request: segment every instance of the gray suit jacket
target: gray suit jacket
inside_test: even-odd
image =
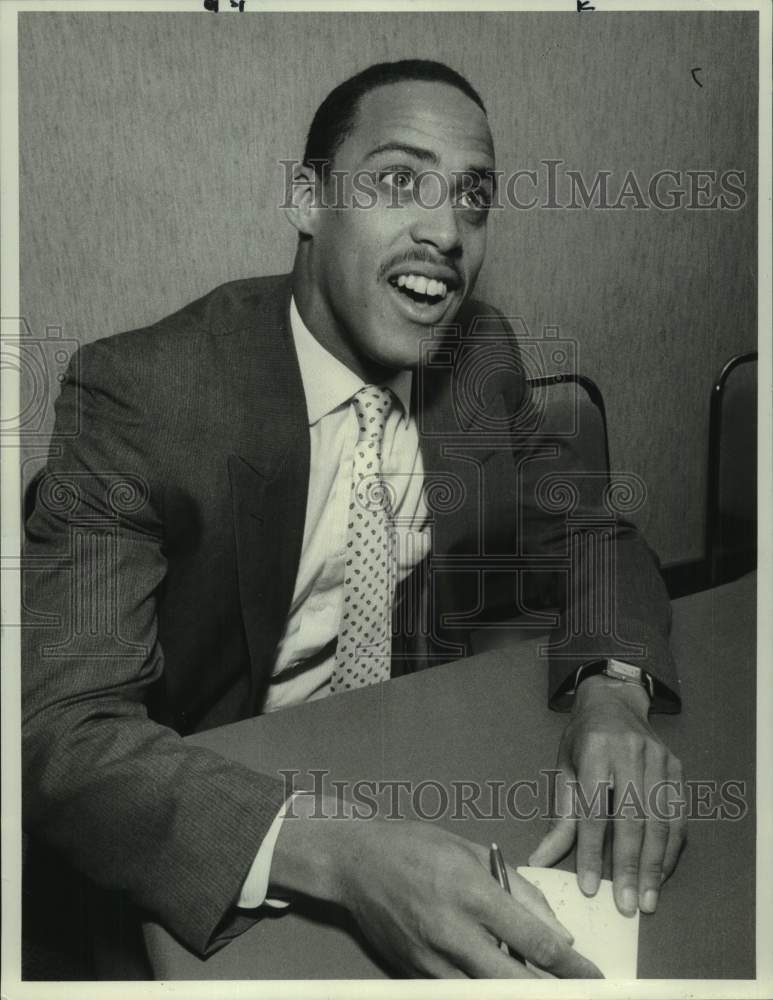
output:
[[[56,439],[62,454],[49,459],[28,524],[24,564],[23,729],[25,828],[100,886],[121,890],[136,904],[151,911],[189,947],[204,955],[244,928],[248,919],[232,910],[243,879],[285,793],[278,775],[259,775],[182,741],[182,735],[259,714],[293,590],[303,531],[309,464],[309,435],[302,384],[289,327],[290,277],[280,276],[226,284],[153,326],[101,340],[82,348],[73,360],[58,403]],[[432,554],[397,597],[393,673],[419,669],[469,653],[468,634],[494,606],[522,604],[519,567],[531,565],[533,580],[569,581],[571,615],[558,617],[548,691],[554,702],[576,665],[605,651],[638,662],[659,679],[665,710],[678,707],[677,683],[668,647],[669,605],[654,559],[634,528],[622,521],[614,526],[616,578],[599,583],[586,573],[582,543],[571,559],[567,513],[539,500],[538,480],[550,469],[563,468],[579,486],[573,524],[602,507],[598,476],[583,481],[569,442],[551,442],[529,425],[526,384],[507,324],[481,303],[468,303],[456,329],[445,331],[414,384],[432,520]],[[604,598],[614,592],[617,619],[612,633],[601,637],[576,626],[586,605]],[[487,367],[493,343],[513,349],[513,362]],[[475,365],[485,376],[474,389]]]

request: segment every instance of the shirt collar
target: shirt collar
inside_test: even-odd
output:
[[[319,343],[302,320],[293,295],[290,304],[290,324],[300,367],[310,426],[343,404],[348,404],[352,397],[367,384]],[[406,417],[410,417],[410,404],[413,375],[411,370],[406,369],[398,372],[382,384],[392,390],[401,404]]]

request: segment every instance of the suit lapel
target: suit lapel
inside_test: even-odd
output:
[[[246,418],[228,459],[238,571],[239,595],[252,670],[253,703],[258,705],[270,680],[274,653],[287,621],[301,553],[309,479],[310,448],[306,401],[289,322],[290,276],[272,292],[251,303],[240,331],[224,338],[232,342],[232,364],[239,367]],[[425,368],[414,379],[414,400],[425,472],[425,489],[431,516],[432,559],[448,555],[481,553],[483,520],[482,468],[501,442],[492,441],[483,426],[477,426],[473,411],[458,406],[452,366],[435,369]],[[419,650],[428,662],[441,662],[459,656],[460,629],[440,625],[440,614],[470,606],[463,573],[445,571],[430,564],[418,570],[422,585],[411,592],[427,608],[434,635],[428,643],[426,636],[398,639],[398,650]],[[499,388],[485,402],[486,416],[497,419],[513,408],[504,405]],[[459,350],[469,323],[462,322],[449,342],[452,349]],[[516,392],[522,392],[522,381],[517,380]],[[438,343],[449,346],[448,336]]]
[[[253,369],[246,380],[256,388],[250,404],[254,434],[242,435],[235,452],[227,457],[232,500],[240,601],[251,664],[253,703],[257,704],[270,679],[274,653],[289,612],[301,552],[309,477],[309,436],[305,397],[289,324],[290,280],[279,294],[259,303],[253,326],[258,328],[244,362]]]

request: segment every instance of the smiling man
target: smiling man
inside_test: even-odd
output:
[[[295,297],[301,314],[319,343],[357,374],[376,381],[387,373],[418,366],[420,344],[434,325],[452,322],[474,285],[486,252],[487,208],[493,193],[494,149],[485,114],[473,92],[442,82],[427,80],[400,81],[368,90],[359,99],[356,128],[330,151],[330,116],[335,114],[335,92],[320,109],[310,131],[304,165],[294,183],[296,206],[289,216],[302,234],[294,274]],[[315,207],[326,202],[318,189],[330,172],[324,164],[333,151],[335,179],[342,182],[330,210]],[[362,209],[355,208],[358,182],[372,197],[361,199]]]
[[[51,453],[28,524],[25,562],[24,745],[26,827],[60,859],[151,912],[193,950],[206,955],[252,923],[275,898],[306,895],[347,908],[387,962],[410,975],[524,977],[530,974],[499,942],[561,976],[595,976],[598,970],[578,954],[539,893],[511,871],[512,898],[497,887],[482,848],[426,823],[315,819],[316,803],[297,795],[287,818],[287,788],[275,774],[261,775],[182,742],[182,735],[389,679],[390,674],[444,662],[468,648],[442,616],[475,607],[477,596],[459,577],[432,571],[433,556],[469,550],[483,522],[500,545],[514,524],[524,524],[524,549],[537,554],[566,550],[566,524],[530,501],[533,484],[517,476],[531,445],[517,439],[487,464],[487,495],[476,497],[467,460],[450,471],[469,489],[464,505],[444,517],[430,509],[426,486],[449,470],[443,443],[469,431],[485,442],[487,405],[516,417],[527,396],[522,369],[510,365],[473,424],[459,421],[453,365],[433,367],[425,348],[437,326],[465,335],[481,318],[510,344],[505,320],[470,297],[484,258],[496,164],[484,103],[466,80],[439,62],[408,61],[374,66],[336,88],[317,111],[286,214],[300,235],[293,275],[231,282],[149,328],[98,341],[80,350],[64,385],[56,416],[62,427],[77,414],[81,433]],[[668,601],[650,552],[629,524],[617,529],[614,638],[601,661],[576,634],[569,655],[551,665],[550,701],[574,706],[559,752],[559,819],[531,861],[551,865],[577,843],[579,884],[588,895],[597,890],[605,828],[604,811],[578,818],[568,806],[568,787],[578,778],[591,800],[598,787],[634,788],[643,800],[658,781],[681,781],[680,765],[653,733],[646,719],[653,699],[671,711],[679,702],[667,641]],[[616,824],[613,852],[616,902],[623,912],[652,911],[683,841],[683,824],[636,816]],[[400,603],[411,592],[433,610],[424,634],[391,636]],[[599,607],[601,583],[583,572],[563,612],[584,620],[586,607]],[[77,628],[78,601],[91,601],[91,628]],[[638,665],[620,661],[632,642],[646,650]],[[71,545],[85,524],[86,543]],[[61,557],[78,552],[74,569]]]

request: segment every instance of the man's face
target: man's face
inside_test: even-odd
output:
[[[487,210],[493,194],[494,149],[486,118],[476,103],[450,84],[409,80],[376,88],[361,99],[354,128],[335,154],[333,169],[343,177],[343,207],[317,209],[310,248],[310,266],[306,273],[313,287],[300,296],[302,316],[325,346],[361,375],[378,367],[396,369],[414,366],[420,361],[420,341],[430,335],[433,326],[451,322],[464,299],[471,293],[485,255]],[[329,204],[337,204],[332,179],[325,188]],[[352,185],[359,177],[360,193]]]

